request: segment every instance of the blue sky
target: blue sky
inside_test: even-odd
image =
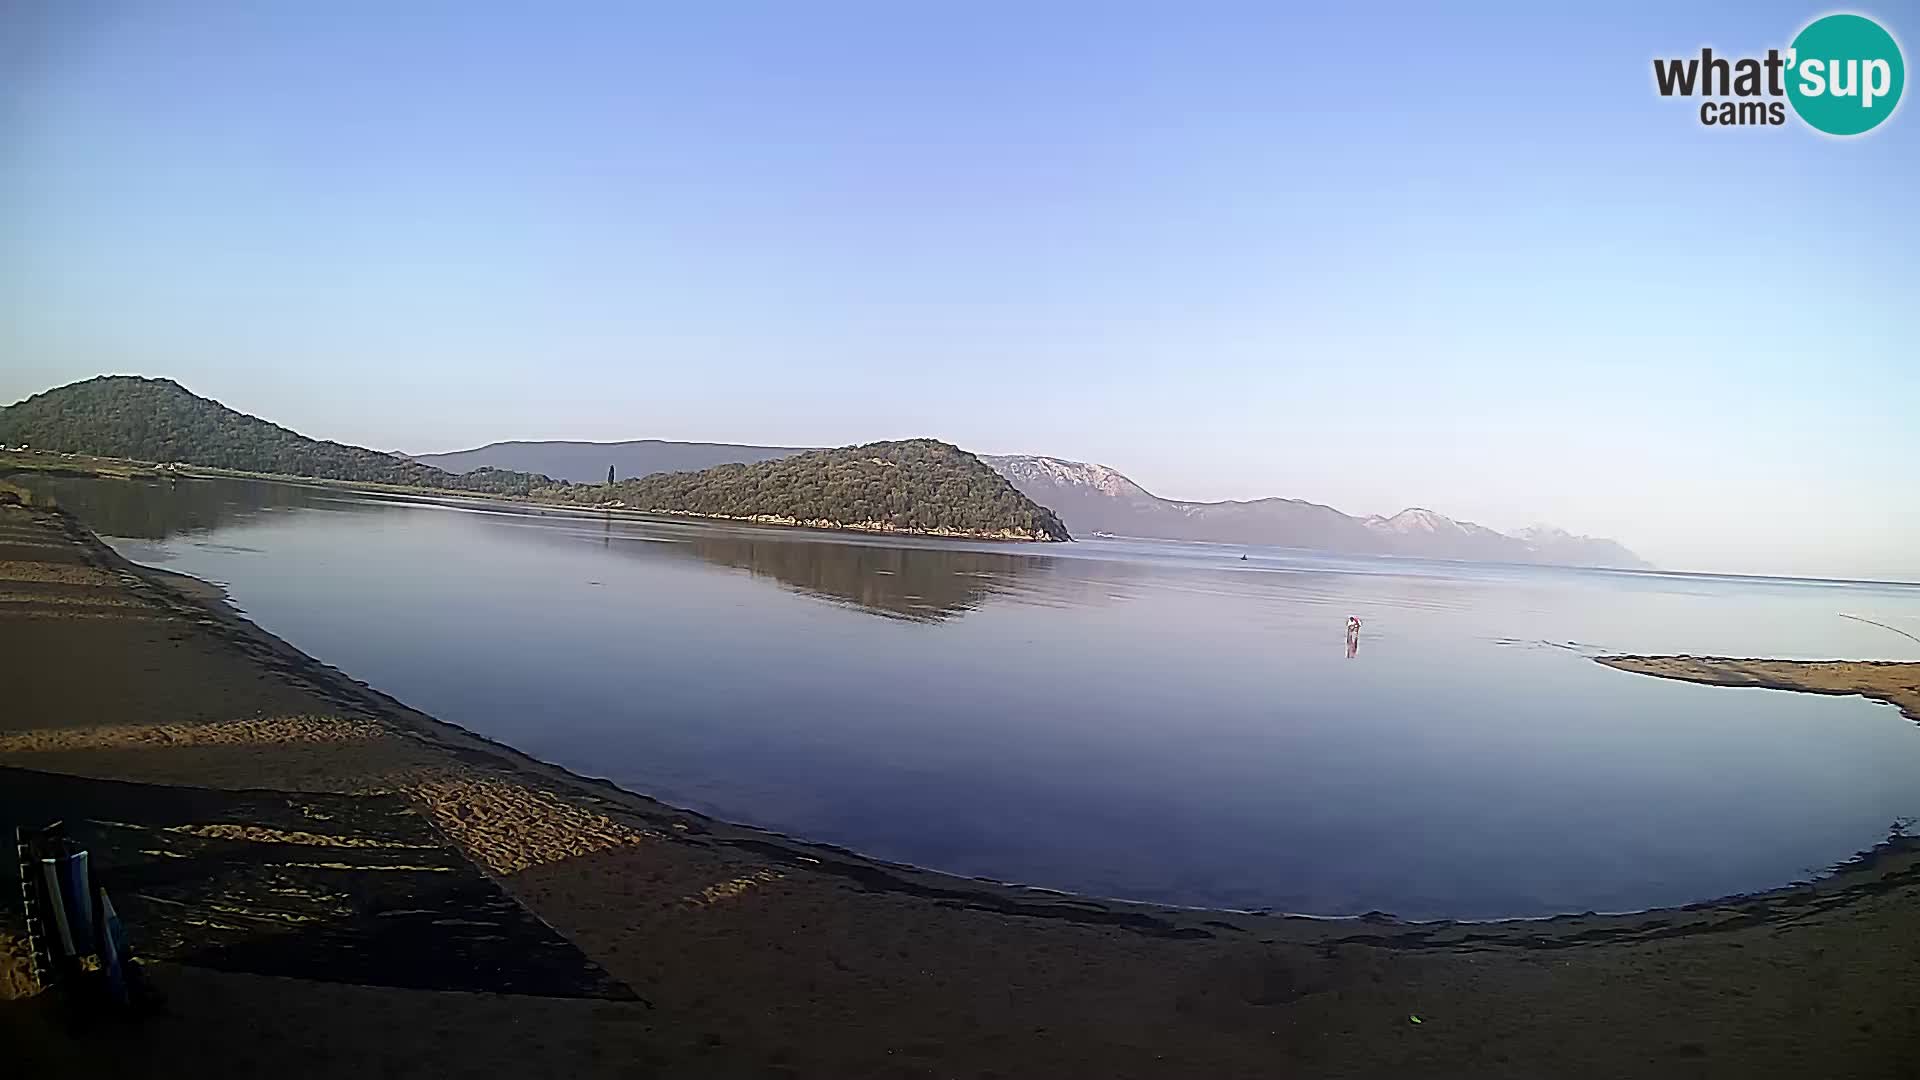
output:
[[[1362,514],[1420,505],[1506,529],[1539,520],[1621,539],[1670,568],[1920,577],[1920,289],[1915,288],[1920,121],[1909,106],[1867,137],[1836,141],[1804,128],[1703,128],[1692,104],[1654,94],[1652,57],[1765,53],[1827,7],[1777,4],[1647,5],[1574,14],[1541,4],[1284,9],[1272,4],[28,4],[0,7],[0,400],[103,372],[157,374],[307,433],[384,448],[443,451],[503,438],[678,438],[817,445],[926,434],[984,452],[1034,452],[1103,462],[1174,498],[1301,496]],[[1920,6],[1863,7],[1906,41],[1920,40]]]

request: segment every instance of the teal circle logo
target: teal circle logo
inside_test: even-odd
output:
[[[1897,107],[1904,85],[1904,61],[1898,45],[1890,33],[1872,20],[1856,14],[1832,14],[1813,21],[1794,38],[1789,54],[1787,95],[1796,113],[1813,128],[1831,135],[1850,136],[1865,133],[1883,122]]]

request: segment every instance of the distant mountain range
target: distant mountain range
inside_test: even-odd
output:
[[[1639,568],[1649,565],[1619,543],[1541,526],[1508,534],[1416,507],[1388,517],[1355,518],[1322,504],[1284,498],[1192,503],[1161,498],[1109,467],[1042,456],[985,456],[979,459],[931,439],[879,444],[828,452],[783,447],[643,440],[615,443],[508,441],[456,453],[402,456],[313,439],[192,394],[170,380],[104,377],[61,387],[0,410],[0,441],[158,462],[178,461],[237,470],[512,495],[546,501],[943,533],[1064,539],[1067,533],[1296,547],[1335,553],[1371,553],[1450,559]],[[621,483],[610,489],[603,483],[610,464]]]
[[[1338,553],[1386,554],[1432,558],[1648,569],[1650,565],[1616,541],[1585,537],[1543,526],[1508,534],[1416,507],[1388,517],[1353,517],[1321,504],[1278,497],[1247,501],[1187,502],[1158,497],[1110,467],[1039,456],[1015,455],[981,457],[1035,502],[1052,508],[1076,536],[1100,533],[1134,537],[1298,547]]]
[[[1297,547],[1328,552],[1623,568],[1649,568],[1649,564],[1614,540],[1585,537],[1543,525],[1509,534],[1416,507],[1388,517],[1355,517],[1318,503],[1282,498],[1217,502],[1187,502],[1157,497],[1111,467],[1032,455],[980,456],[1031,500],[1054,511],[1073,535],[1084,538],[1099,533],[1146,538]],[[768,461],[803,451],[796,448],[641,440],[609,443],[528,441],[497,443],[458,453],[415,455],[414,460],[452,470],[482,467],[540,473],[584,483],[604,480],[609,463],[624,478],[731,463]]]
[[[408,455],[412,460],[450,472],[461,473],[484,467],[503,468],[498,461],[518,461],[527,463],[514,469],[576,483],[599,483],[605,481],[609,465],[620,479],[637,478],[656,473],[698,471],[724,464],[747,464],[783,458],[812,448],[772,447],[717,443],[677,442],[647,439],[615,442],[552,441],[500,441],[469,450],[435,454]]]

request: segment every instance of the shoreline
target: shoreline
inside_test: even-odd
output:
[[[1904,840],[1871,850],[1814,883],[1649,912],[1484,922],[1405,922],[1379,915],[1329,919],[1110,901],[946,875],[708,818],[548,764],[414,709],[291,647],[241,614],[204,582],[126,561],[66,513],[0,505],[0,653],[16,663],[0,686],[0,809],[27,823],[62,816],[88,847],[167,1008],[135,1022],[74,1027],[57,992],[19,998],[17,929],[0,903],[0,1041],[23,1049],[26,1074],[252,1075],[895,1076],[1618,1076],[1893,1075],[1920,1045],[1920,854]]]
[[[221,586],[187,574],[142,565],[126,559],[66,512],[55,510],[71,538],[115,570],[139,577],[191,616],[213,620],[237,643],[255,646],[290,664],[298,675],[329,692],[348,698],[423,738],[468,753],[476,751],[498,758],[497,763],[567,786],[586,789],[596,798],[612,797],[651,823],[686,828],[714,841],[873,883],[883,883],[904,894],[973,899],[1010,913],[1046,917],[1086,916],[1088,921],[1151,928],[1150,914],[1252,914],[1090,897],[1063,891],[954,875],[943,871],[876,859],[845,848],[719,819],[622,788],[607,778],[586,776],[536,758],[514,747],[416,709],[337,668],[304,653],[243,615]],[[1129,909],[1116,919],[1088,913],[1087,909],[1112,905]],[[1318,922],[1368,917],[1280,916]],[[993,903],[989,896],[1003,896],[1006,902]]]
[[[188,464],[178,468],[120,459],[79,456],[72,460],[91,464],[62,464],[55,462],[21,461],[18,452],[0,453],[0,479],[27,472],[72,478],[138,480],[161,479],[241,479],[349,491],[540,508],[594,515],[633,515],[748,524],[816,532],[898,536],[1020,544],[1072,543],[1073,536],[1011,535],[1012,529],[997,532],[905,529],[873,522],[837,523],[791,519],[773,515],[725,515],[558,501],[500,492],[469,491],[455,488],[433,488],[226,469]]]
[[[1835,696],[1859,696],[1896,707],[1906,719],[1920,725],[1920,662],[1871,660],[1786,660],[1678,655],[1664,656],[1621,654],[1595,657],[1595,662],[1619,671],[1672,680],[1727,687],[1744,687]]]
[[[1912,856],[1920,868],[1920,837],[1887,839],[1833,863],[1816,879],[1670,906],[1619,911],[1466,919],[1403,920],[1389,911],[1342,915],[1187,906],[1094,895],[986,878],[957,875],[937,869],[879,859],[854,850],[708,815],[533,757],[508,744],[417,709],[301,651],[243,615],[222,586],[190,575],[131,562],[66,512],[56,511],[74,540],[121,569],[178,598],[198,614],[217,619],[240,638],[264,646],[331,691],[361,698],[374,710],[426,737],[443,736],[467,749],[480,748],[514,768],[630,802],[630,811],[699,830],[714,841],[888,887],[909,895],[972,901],[1012,914],[1125,925],[1177,937],[1188,936],[1194,918],[1220,928],[1223,918],[1255,924],[1305,924],[1318,927],[1361,923],[1418,929],[1469,927],[1479,931],[1533,929],[1546,924],[1579,921],[1584,936],[1596,928],[1586,924],[1799,900],[1807,890],[1835,884],[1848,896],[1891,860]],[[1874,692],[1794,678],[1792,669],[1810,665],[1836,669],[1879,668],[1920,673],[1920,664],[1886,661],[1785,661],[1619,655],[1595,657],[1593,661],[1623,672],[1691,682],[1871,698],[1896,705],[1908,719],[1920,724],[1920,684],[1903,701],[1897,689]],[[1771,678],[1749,674],[1755,664],[1772,671]]]

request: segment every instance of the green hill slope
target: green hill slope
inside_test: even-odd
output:
[[[206,467],[346,481],[518,495],[554,485],[546,476],[493,470],[457,475],[393,455],[335,442],[314,439],[196,395],[170,380],[122,376],[103,376],[41,393],[0,411],[0,443],[161,463],[179,462]]]
[[[634,480],[570,489],[572,497],[612,500],[632,509],[856,529],[1035,540],[1067,540],[1071,538],[1054,513],[1028,499],[974,455],[935,439],[914,439],[802,453],[771,461],[723,465],[696,472],[656,474]]]
[[[526,497],[543,502],[576,505],[616,505],[644,511],[770,521],[819,527],[1036,540],[1070,539],[1056,515],[1021,494],[972,454],[928,438],[804,453],[779,460],[652,476],[611,485],[570,484],[538,474],[488,468],[457,474],[392,454],[311,438],[192,393],[171,380],[106,375],[47,391],[0,410],[0,445],[26,444],[36,449],[289,476]]]

